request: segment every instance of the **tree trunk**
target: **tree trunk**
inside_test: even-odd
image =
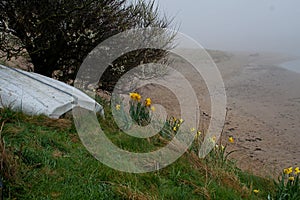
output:
[[[31,60],[34,66],[34,72],[48,77],[52,77],[52,74],[54,70],[58,69],[57,64],[54,60],[56,59],[50,58],[48,57],[50,56],[43,56],[34,54],[30,54]]]

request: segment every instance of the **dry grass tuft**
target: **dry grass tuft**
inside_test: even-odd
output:
[[[0,168],[1,174],[6,180],[10,180],[12,181],[17,179],[17,174],[18,164],[12,153],[6,149],[5,142],[3,138],[2,137],[2,131],[5,124],[5,121],[3,121],[0,128]]]
[[[206,200],[210,200],[211,198],[209,190],[205,187],[203,187],[199,186],[191,181],[185,180],[181,180],[181,181],[184,185],[188,185],[193,187],[194,189],[193,193],[194,191],[194,193],[202,195],[204,197],[205,197]]]
[[[103,181],[103,183],[110,184],[108,185],[114,186],[114,190],[124,198],[126,199],[135,200],[154,200],[158,198],[156,198],[148,195],[136,190],[134,190],[128,186],[127,185],[119,184],[107,181]]]
[[[64,130],[72,127],[72,121],[69,119],[63,119],[65,118],[59,119],[52,119],[45,116],[38,116],[40,117],[35,117],[27,118],[26,121],[31,123],[32,124],[40,126],[44,126],[57,129],[60,130]]]

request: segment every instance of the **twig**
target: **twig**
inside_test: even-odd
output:
[[[221,147],[222,143],[222,137],[224,133],[226,122],[227,117],[228,113],[228,107],[226,107],[225,119],[222,130],[220,136],[220,140],[219,144]]]
[[[1,134],[5,123],[6,123],[7,120],[4,120],[1,125],[0,130],[0,139],[2,139],[2,138]]]

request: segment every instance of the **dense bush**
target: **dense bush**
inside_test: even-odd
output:
[[[124,0],[27,0],[4,0],[0,2],[0,49],[0,53],[8,59],[27,52],[36,72],[50,77],[56,74],[57,78],[66,82],[74,80],[76,73],[82,62],[90,51],[103,41],[111,36],[129,29],[135,28],[156,27],[165,28],[170,25],[170,21],[165,17],[160,17],[153,1],[140,0],[135,2]],[[156,61],[165,56],[164,52],[157,50],[140,50],[121,57],[115,61],[107,71],[104,81],[113,81],[121,75],[113,76],[111,74],[116,72],[113,69],[120,66],[125,67],[125,71],[142,63]],[[166,37],[164,41],[167,45],[172,39],[172,34],[170,37]]]

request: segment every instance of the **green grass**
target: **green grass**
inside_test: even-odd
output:
[[[3,192],[5,199],[167,199],[181,200],[188,199],[267,199],[267,195],[274,190],[273,182],[241,171],[230,162],[221,167],[212,164],[200,159],[191,152],[187,152],[173,164],[159,171],[141,174],[134,174],[117,171],[106,166],[94,158],[85,148],[81,142],[71,119],[65,119],[53,120],[43,116],[29,116],[6,109],[1,109],[0,113],[1,153],[1,176],[4,180],[4,188]],[[113,121],[110,112],[106,110],[106,119],[99,120],[109,138],[117,145],[129,150],[138,151],[154,148],[155,144],[151,144],[146,140],[142,140],[130,137],[120,131]],[[263,192],[254,195],[252,190],[256,188]],[[110,107],[106,104],[106,108]]]

